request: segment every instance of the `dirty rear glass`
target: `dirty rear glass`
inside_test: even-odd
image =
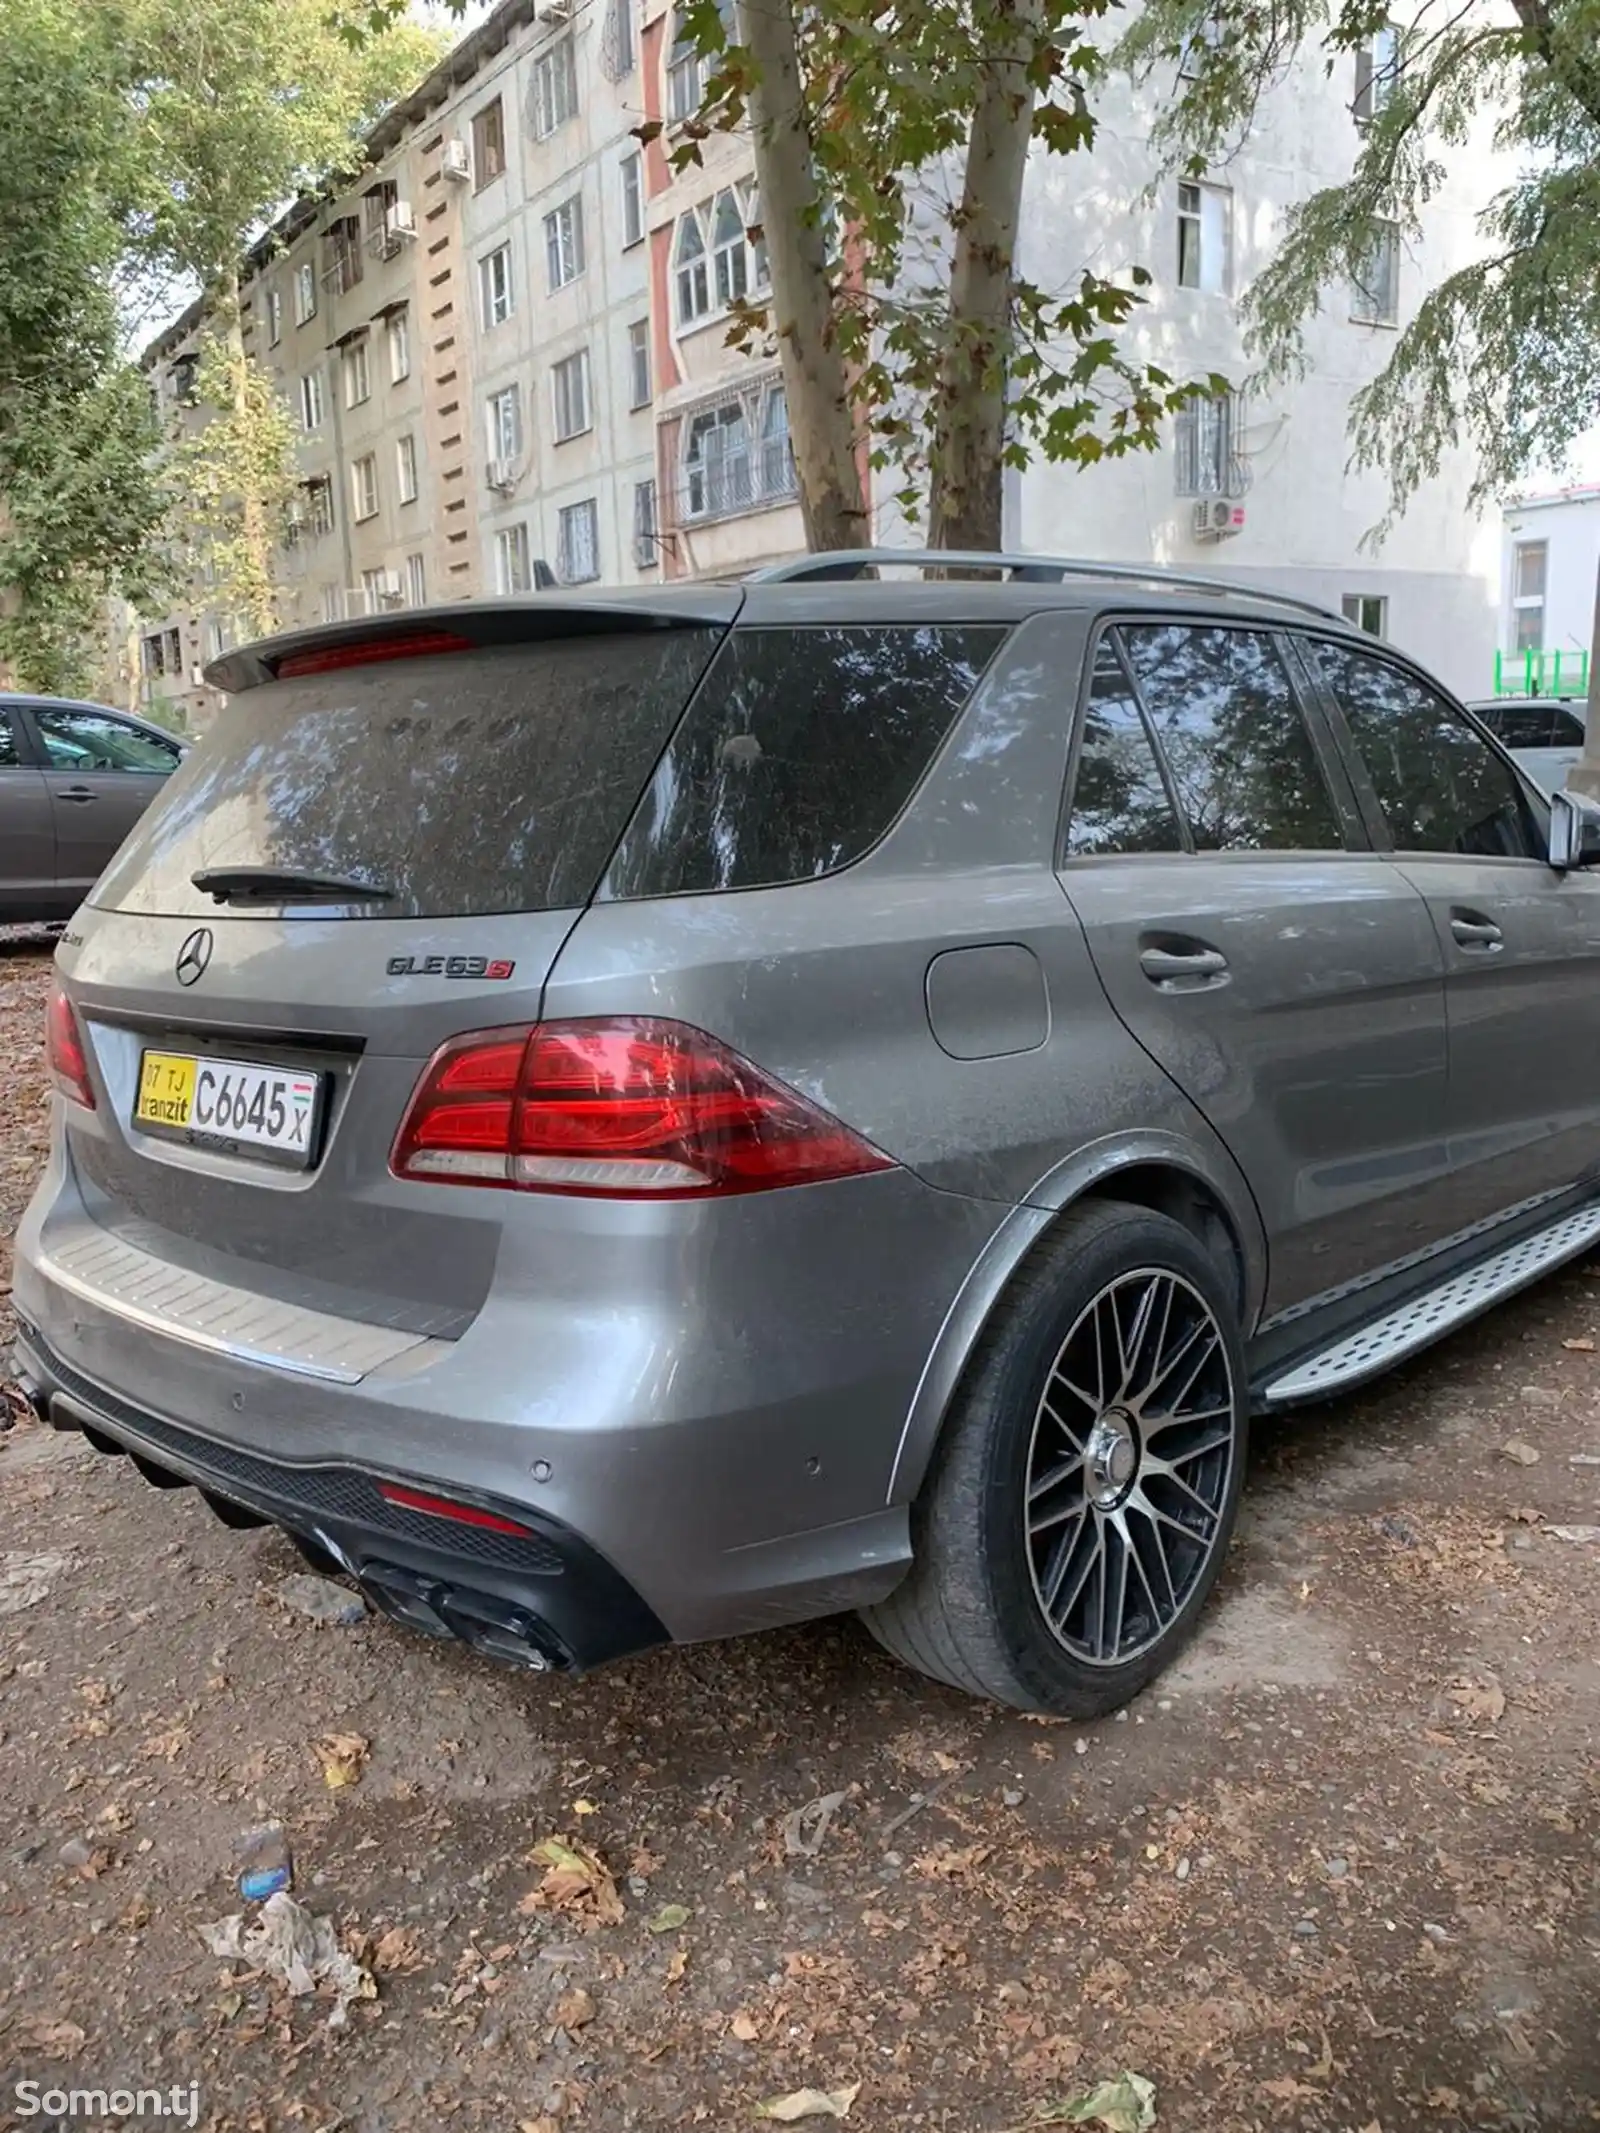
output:
[[[381,883],[393,896],[348,907],[353,916],[389,918],[462,916],[570,908],[586,902],[721,635],[720,629],[693,627],[595,635],[356,667],[261,686],[236,695],[157,800],[92,895],[97,905],[136,913],[215,915],[219,907],[190,881],[199,869],[267,867],[317,876]]]
[[[608,896],[629,898],[744,888],[813,879],[856,861],[883,836],[911,795],[1005,635],[1006,626],[959,624],[737,629],[728,637],[654,777],[605,882]]]

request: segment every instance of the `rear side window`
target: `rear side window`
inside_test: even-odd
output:
[[[199,868],[262,867],[383,883],[392,896],[356,907],[362,917],[435,917],[572,908],[586,902],[722,633],[712,627],[576,635],[534,644],[359,666],[261,686],[238,694],[164,789],[94,893],[96,903],[133,912],[215,915],[216,906],[190,880]]]
[[[1268,632],[1181,624],[1127,626],[1120,633],[1197,852],[1342,849],[1345,839],[1277,641]]]
[[[20,753],[11,715],[0,709],[0,768],[18,767],[20,763]]]
[[[1478,718],[1505,746],[1513,750],[1558,747],[1582,748],[1584,725],[1569,711],[1551,700],[1522,699],[1478,707]]]
[[[608,894],[628,898],[747,888],[815,878],[851,864],[884,835],[927,767],[1006,633],[1005,626],[879,626],[737,629],[729,636],[654,777],[607,878]]]
[[[1098,648],[1080,745],[1066,845],[1067,858],[1125,853],[1180,852],[1184,846],[1144,719],[1112,640],[1103,638]]]
[[[1545,843],[1511,768],[1445,699],[1403,670],[1383,660],[1327,642],[1316,643],[1316,657],[1369,776],[1396,850],[1407,852],[1443,852],[1482,857],[1544,857]]]
[[[180,759],[177,745],[158,738],[116,717],[88,711],[62,710],[40,706],[34,709],[34,718],[47,763],[54,771],[118,771],[153,774],[169,773]]]

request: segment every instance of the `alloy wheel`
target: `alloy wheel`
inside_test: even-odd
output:
[[[1103,1288],[1078,1317],[1056,1355],[1036,1412],[1026,1467],[1025,1536],[1034,1594],[1051,1632],[1075,1659],[1097,1667],[1123,1666],[1153,1646],[1179,1617],[1219,1544],[1236,1451],[1234,1386],[1227,1342],[1212,1309],[1188,1280],[1165,1269],[1147,1268],[1122,1274]]]

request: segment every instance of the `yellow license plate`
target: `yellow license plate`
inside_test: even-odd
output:
[[[198,1060],[193,1058],[146,1051],[143,1058],[134,1118],[142,1124],[181,1129],[189,1127],[193,1110]]]

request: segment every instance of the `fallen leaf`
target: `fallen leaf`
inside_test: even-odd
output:
[[[371,1966],[376,1973],[394,1975],[408,1974],[424,1967],[426,1959],[416,1934],[408,1927],[396,1926],[388,1929],[379,1937],[373,1950]]]
[[[611,1873],[595,1852],[551,1836],[533,1849],[529,1861],[547,1867],[541,1884],[522,1899],[518,1909],[524,1914],[546,1909],[568,1913],[587,1930],[593,1926],[615,1924],[626,1914]]]
[[[518,2122],[518,2133],[561,2133],[558,2121],[553,2117],[545,2115],[537,2119],[525,2119]]]
[[[597,2012],[596,2004],[589,1992],[581,1987],[572,1987],[559,1997],[552,2010],[552,2020],[558,2026],[570,2032],[581,2030],[594,2020]]]
[[[647,1921],[647,1929],[651,1934],[660,1935],[677,1931],[689,1922],[692,1914],[689,1908],[680,1904],[669,1903],[661,1906],[651,1919]]]
[[[29,2017],[19,2025],[20,2034],[27,2043],[48,2058],[62,2060],[74,2057],[86,2041],[86,2031],[75,2022],[39,2017]]]
[[[325,1785],[331,1790],[355,1785],[360,1782],[370,1751],[370,1743],[365,1737],[350,1733],[339,1733],[324,1737],[318,1744],[317,1751],[322,1764]]]
[[[1093,2090],[1064,2104],[1049,2106],[1023,2127],[1008,2129],[1008,2133],[1031,2133],[1032,2127],[1056,2124],[1099,2124],[1110,2133],[1142,2133],[1156,2122],[1154,2084],[1131,2070],[1125,2072],[1096,2086]]]
[[[1564,1339],[1562,1343],[1563,1348],[1569,1351],[1586,1353],[1595,1351],[1596,1345],[1595,1340],[1585,1337]]]
[[[572,1803],[572,1813],[580,1818],[594,1815],[599,1812],[598,1807],[586,1798],[581,1798]]]
[[[1550,1535],[1566,1542],[1591,1545],[1600,1543],[1600,1526],[1591,1525],[1561,1526],[1552,1525],[1545,1529]]]
[[[1520,1465],[1530,1466],[1539,1462],[1540,1454],[1536,1447],[1519,1438],[1513,1438],[1506,1441],[1501,1448],[1502,1455]]]
[[[1491,1679],[1483,1684],[1464,1680],[1453,1685],[1448,1692],[1451,1699],[1466,1717],[1494,1722],[1499,1720],[1506,1708],[1506,1697],[1498,1683]]]
[[[808,2118],[829,2118],[840,2120],[846,2118],[862,2084],[858,2081],[836,2090],[825,2091],[809,2088],[770,2098],[756,2105],[755,2114],[758,2118],[785,2123],[795,2123]]]
[[[759,2022],[747,2011],[741,2010],[734,2014],[730,2023],[731,2034],[737,2039],[744,2042],[755,2042],[761,2034]]]
[[[673,1953],[668,1963],[663,1982],[669,1986],[678,1984],[686,1973],[690,1957],[688,1949],[680,1945]]]

